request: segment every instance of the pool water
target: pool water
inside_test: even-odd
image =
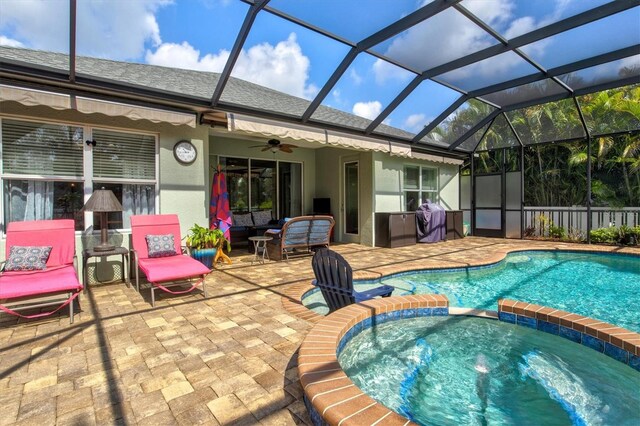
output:
[[[358,387],[385,406],[423,425],[462,424],[467,425],[505,424],[520,425],[640,425],[640,373],[628,366],[591,349],[554,335],[494,320],[459,316],[425,317],[392,321],[365,330],[348,342],[339,356],[341,366]]]
[[[640,304],[632,302],[640,300],[640,257],[606,254],[569,252],[531,251],[510,253],[503,261],[489,267],[463,268],[441,272],[435,271],[421,271],[393,276],[381,282],[396,287],[393,295],[419,294],[443,294],[447,296],[452,307],[465,307],[497,310],[497,299],[508,298],[543,305],[598,319],[635,331],[640,331]],[[325,315],[328,311],[320,292],[315,292],[302,300],[306,307]],[[355,285],[357,290],[373,287],[381,284]]]

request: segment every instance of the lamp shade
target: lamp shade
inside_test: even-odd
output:
[[[89,199],[86,203],[83,208],[84,211],[102,212],[109,212],[122,211],[123,209],[121,204],[111,190],[102,188],[94,191]]]

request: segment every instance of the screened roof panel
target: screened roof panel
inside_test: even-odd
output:
[[[640,104],[637,99],[640,99],[640,84],[608,90],[581,96],[577,98],[584,116],[587,127],[592,136],[602,135],[606,134],[631,130],[640,130]]]
[[[449,84],[465,91],[470,91],[539,72],[535,67],[515,53],[511,51],[504,53],[437,76],[438,80]]]
[[[461,4],[482,19],[497,32],[507,39],[511,39],[530,31],[559,21],[578,14],[611,1],[612,0],[584,0],[568,2],[562,2],[546,0],[533,0],[509,2],[502,0],[463,0]]]
[[[257,16],[230,76],[252,82],[268,88],[304,99],[312,99],[327,80],[349,50],[348,46],[269,13],[262,13]],[[295,115],[302,115],[305,110],[299,110]],[[282,40],[275,44],[268,42],[274,40]],[[271,66],[274,61],[278,63],[277,67]],[[320,44],[323,49],[317,49]]]
[[[425,80],[385,119],[384,124],[404,130],[414,135],[418,133],[451,105],[454,101],[460,97],[460,93],[434,82],[429,80]],[[383,130],[377,127],[376,131],[385,134]]]
[[[373,47],[372,50],[419,72],[441,65],[496,44],[499,41],[483,30],[463,15],[452,8],[448,8],[436,15],[387,40]]]
[[[467,152],[471,152],[475,150],[476,147],[487,130],[489,123],[488,123],[468,138],[462,143],[457,147],[460,149]]]
[[[523,85],[482,96],[482,98],[492,103],[503,107],[533,100],[539,98],[568,92],[565,89],[551,79],[543,80]]]
[[[501,114],[496,117],[488,131],[480,142],[476,150],[488,150],[518,146],[520,145],[516,137],[503,114]]]
[[[640,82],[640,55],[636,55],[615,61],[580,70],[557,77],[574,90],[596,85],[608,83],[624,78],[631,77],[636,77]]]
[[[420,141],[428,142],[430,140],[441,141],[448,146],[455,142],[473,128],[477,124],[489,115],[496,108],[475,99],[471,99],[462,105],[451,114],[436,127],[424,138]]]
[[[333,108],[372,120],[376,118],[387,105],[396,97],[415,76],[415,74],[365,53],[361,53],[352,63],[327,97],[323,100],[322,105]],[[312,114],[311,119],[319,119],[319,111],[317,110]],[[364,129],[367,125],[357,127]]]
[[[557,77],[572,89],[584,94],[639,80],[640,7],[637,0],[234,0],[105,2],[101,0],[82,0],[77,6],[76,52],[78,56],[74,62],[66,54],[70,50],[69,0],[0,0],[0,65],[6,80],[56,91],[74,91],[81,94],[103,93],[107,98],[131,97],[151,106],[161,105],[201,112],[204,109],[240,113],[301,124],[325,125],[365,136],[375,136],[410,144],[426,127],[435,131],[420,140],[425,147],[438,134],[434,147],[457,145],[479,121],[469,118],[475,102],[491,110],[482,100],[510,110],[522,103],[538,104],[549,96],[567,94],[571,91],[548,79],[514,88],[511,85],[535,79],[552,78],[563,65],[575,72]],[[545,119],[522,130],[532,142],[581,137],[584,132],[570,103],[565,112],[560,103],[542,105],[543,110],[553,111],[554,128]],[[441,123],[432,123],[454,107],[464,92],[476,97]],[[354,45],[377,33],[375,46],[357,45],[359,56],[352,55]],[[607,125],[607,129],[633,128],[634,122]],[[533,65],[518,55],[520,50],[535,62]],[[537,110],[528,108],[520,113],[535,115]],[[603,128],[600,123],[589,124],[595,130]],[[371,119],[382,122],[374,130]],[[618,112],[609,114],[618,123]],[[503,89],[480,97],[489,90]]]
[[[521,50],[547,69],[567,64],[612,51],[635,45],[640,43],[640,32],[638,28],[640,20],[640,7],[636,7],[593,22],[541,40],[522,47]],[[620,31],[621,28],[634,29],[629,31]]]
[[[364,2],[360,0],[272,0],[268,3],[268,7],[281,11],[350,41],[356,43],[375,33],[396,21],[396,20],[413,12],[422,6],[433,1],[417,2],[413,0],[394,0],[393,7],[389,7],[389,0],[368,0]],[[377,13],[370,13],[373,9]]]
[[[513,126],[523,144],[527,145],[552,141],[557,140],[564,140],[585,137],[585,132],[573,99],[565,99],[558,101],[507,112],[506,114]]]

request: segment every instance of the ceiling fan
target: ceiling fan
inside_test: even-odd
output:
[[[297,148],[298,146],[290,144],[282,143],[277,139],[271,139],[267,141],[267,145],[260,145],[250,146],[253,148],[262,147],[262,152],[270,150],[275,154],[279,150],[286,153],[291,153],[293,152],[292,148]]]

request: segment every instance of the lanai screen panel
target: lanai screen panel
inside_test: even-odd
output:
[[[372,50],[408,67],[418,72],[424,71],[460,58],[488,47],[498,44],[497,40],[459,12],[452,8],[448,8],[434,16],[373,47]]]
[[[430,123],[460,97],[460,93],[430,80],[424,80],[387,118],[384,122],[391,126],[407,131],[414,136]],[[375,133],[388,134],[388,129],[386,130],[381,126],[375,129]]]
[[[481,151],[519,146],[519,143],[516,137],[503,114],[499,114],[496,118],[488,131],[476,149]]]
[[[471,91],[528,75],[533,74],[539,71],[535,67],[513,52],[506,52],[501,54],[437,76],[437,80],[441,81],[465,91]]]
[[[270,13],[260,12],[254,21],[239,57],[232,70],[231,75],[239,80],[247,80],[266,88],[256,97],[256,87],[243,87],[242,81],[237,81],[226,86],[221,100],[260,110],[297,117],[301,117],[308,107],[309,103],[328,79],[350,48],[344,44]],[[283,66],[275,67],[271,66],[274,57],[283,62]],[[277,94],[270,91],[275,91],[287,94],[291,97],[285,101]],[[274,44],[269,40],[281,40]],[[320,45],[323,49],[316,49]],[[235,83],[239,88],[234,87]]]
[[[559,79],[575,90],[602,84],[606,84],[627,78],[636,78],[640,83],[640,54],[637,55],[587,68],[558,76]]]
[[[523,144],[527,145],[553,141],[558,140],[564,140],[582,138],[586,136],[576,107],[573,99],[565,99],[563,100],[534,106],[506,113],[514,128]]]
[[[300,19],[345,39],[355,43],[362,40],[389,25],[404,16],[408,15],[431,1],[420,2],[413,0],[393,0],[393,7],[390,7],[389,0],[329,0],[271,0],[268,4],[268,8],[277,10]],[[345,26],[345,20],[336,19],[337,14],[348,17],[349,24]]]
[[[587,127],[592,136],[595,136],[618,132],[640,130],[640,103],[636,100],[640,98],[640,84],[629,86],[603,91],[582,96],[577,98],[584,116]]]
[[[568,92],[562,87],[551,79],[546,79],[507,89],[482,96],[482,98],[494,104],[504,107],[534,100],[541,97],[560,95]]]
[[[354,60],[328,95],[322,100],[322,105],[328,108],[332,108],[370,120],[375,119],[415,76],[415,74],[383,60],[366,53],[361,53]],[[311,120],[324,121],[331,118],[322,109],[318,109],[311,116]],[[371,122],[364,120],[352,123],[356,128],[365,129]]]
[[[460,149],[467,152],[471,152],[475,150],[482,138],[485,133],[489,127],[489,123],[484,126],[468,138],[461,144],[457,147]]]
[[[555,35],[522,47],[523,52],[547,69],[552,68],[616,50],[632,46],[638,42],[638,22],[640,22],[640,6],[630,9],[573,29]],[[635,28],[637,31],[620,31],[625,28]]]
[[[439,144],[448,147],[473,128],[477,124],[489,115],[495,108],[483,102],[474,99],[470,99],[453,112],[425,137],[420,141],[434,141]]]

